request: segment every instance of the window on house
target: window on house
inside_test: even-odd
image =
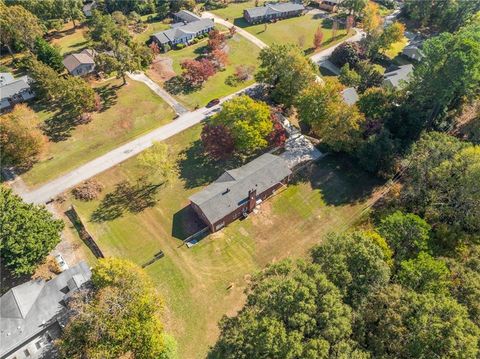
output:
[[[36,348],[39,349],[42,347],[42,342],[41,341],[37,341],[35,344]]]
[[[30,356],[30,353],[28,349],[26,349],[25,348],[24,353],[26,357]]]

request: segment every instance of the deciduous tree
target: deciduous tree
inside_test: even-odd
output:
[[[210,157],[215,160],[219,160],[228,158],[232,155],[235,148],[234,144],[234,140],[229,130],[226,126],[222,125],[217,125],[205,124],[202,130],[201,138],[205,153]]]
[[[268,145],[267,137],[271,132],[273,128],[273,124],[270,118],[270,111],[268,105],[262,102],[256,101],[245,95],[242,95],[224,103],[221,111],[212,117],[212,125],[222,125],[228,128],[234,140],[235,150],[241,153],[251,153]]]
[[[417,215],[411,213],[405,214],[399,211],[397,211],[392,214],[382,219],[378,229],[379,233],[385,238],[393,250],[394,250],[395,258],[399,261],[417,256],[421,251],[428,251],[429,238],[431,229],[430,225]]]
[[[329,357],[330,353],[343,353],[348,357],[355,357],[362,352],[355,349],[355,344],[349,339],[351,332],[351,309],[343,303],[338,289],[328,280],[317,265],[301,262],[282,261],[268,266],[265,270],[254,277],[248,289],[247,303],[237,316],[230,318],[224,317],[220,324],[221,334],[212,354],[225,359],[234,358],[323,358]]]
[[[282,103],[288,106],[294,104],[296,98],[302,90],[309,87],[314,81],[316,77],[316,67],[310,60],[306,59],[302,52],[295,45],[279,45],[275,44],[270,47],[261,50],[259,57],[261,63],[258,71],[255,77],[257,81],[264,83],[270,86],[272,98],[277,102]]]
[[[323,40],[323,38],[324,36],[320,26],[319,26],[316,31],[314,35],[313,44],[315,49],[319,49],[321,47]]]
[[[48,254],[60,241],[60,234],[64,225],[63,221],[55,219],[44,207],[26,203],[9,189],[0,185],[0,221],[2,224],[0,227],[0,257],[3,263],[14,275],[18,276],[32,274],[37,266],[43,261]]]
[[[199,60],[187,59],[182,61],[181,66],[184,71],[182,74],[183,78],[193,87],[201,86],[207,79],[215,74],[215,66],[211,60],[203,58]]]
[[[390,275],[390,268],[386,260],[385,254],[372,234],[368,232],[353,232],[355,233],[338,235],[332,233],[328,235],[321,245],[314,247],[312,251],[313,262],[318,264],[329,280],[339,288],[346,302],[355,308],[362,302],[366,295],[372,293],[389,283]]]
[[[163,358],[166,350],[165,336],[160,318],[163,308],[163,302],[156,291],[150,278],[141,268],[134,264],[125,260],[113,258],[101,259],[92,272],[93,293],[86,295],[74,297],[69,306],[73,311],[74,315],[66,327],[59,344],[61,357],[66,358],[100,357],[108,359],[131,356],[137,358]]]
[[[352,69],[356,67],[361,58],[360,54],[361,52],[358,44],[350,42],[344,42],[334,49],[330,57],[330,61],[338,67],[343,67],[347,62]]]
[[[177,172],[177,163],[175,155],[172,153],[172,149],[166,144],[162,142],[155,142],[150,148],[143,152],[138,157],[138,161],[141,166],[148,170],[149,175],[158,175],[163,181],[167,182],[172,180]]]
[[[363,116],[355,106],[350,106],[345,103],[340,93],[342,88],[338,82],[334,80],[327,79],[324,84],[315,84],[303,91],[299,97],[297,106],[300,120],[311,126],[314,133],[326,144],[334,151],[340,151],[351,152],[358,144],[360,140],[361,130],[361,125],[364,120]]]

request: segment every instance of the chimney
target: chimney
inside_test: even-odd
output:
[[[252,190],[249,190],[248,197],[248,204],[247,211],[250,212],[255,208],[256,204],[256,189]]]

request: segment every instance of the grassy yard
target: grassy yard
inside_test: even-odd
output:
[[[121,196],[110,196],[108,201],[101,199],[90,202],[73,201],[90,231],[106,255],[127,258],[139,264],[147,262],[161,249],[166,256],[146,268],[166,302],[166,328],[175,335],[179,344],[180,358],[191,359],[203,358],[218,335],[217,322],[224,314],[233,315],[244,303],[243,291],[252,273],[264,267],[267,263],[287,257],[304,256],[313,245],[320,242],[324,234],[342,227],[347,222],[357,218],[358,211],[378,183],[342,159],[328,156],[296,179],[287,189],[262,205],[260,211],[243,221],[237,221],[218,233],[208,236],[191,249],[181,245],[185,225],[191,223],[185,214],[189,196],[216,178],[222,171],[223,165],[206,161],[201,152],[198,139],[201,127],[196,126],[168,140],[168,144],[179,154],[179,176],[165,187],[157,186],[160,180],[150,176],[141,187],[149,190],[141,190],[137,185],[139,177],[146,176],[135,157],[96,177],[105,187],[102,196],[115,192],[115,184],[128,179],[135,194],[132,200],[125,201]],[[138,210],[146,203],[151,203],[144,210]],[[71,198],[64,203],[65,208],[72,202]]]
[[[234,86],[229,85],[225,83],[226,79],[235,72],[235,68],[240,65],[246,65],[257,66],[257,59],[260,49],[241,36],[237,34],[227,41],[227,45],[226,49],[229,57],[229,62],[225,70],[218,72],[206,81],[201,89],[192,92],[176,95],[179,101],[183,103],[190,108],[201,107],[208,103],[211,99],[225,96],[241,89],[253,83],[253,79]],[[196,58],[203,52],[207,43],[206,39],[197,44],[189,46],[180,50],[171,50],[166,54],[172,61],[172,69],[178,75],[183,72],[180,65],[183,60]],[[153,68],[147,73],[156,81],[156,77]]]
[[[174,112],[162,99],[142,83],[130,80],[127,85],[120,87],[121,80],[110,80],[110,81],[98,84],[96,87],[104,102],[104,109],[98,113],[94,113],[92,121],[87,124],[75,126],[70,125],[70,119],[63,118],[54,112],[34,106],[48,133],[60,140],[49,142],[47,152],[42,160],[35,164],[31,170],[22,175],[27,184],[33,186],[43,183],[101,155],[116,147],[172,120]]]
[[[162,21],[156,21],[148,22],[145,18],[145,22],[147,25],[147,29],[143,32],[138,34],[134,34],[134,38],[138,41],[142,43],[144,43],[151,38],[149,37],[155,33],[166,30],[170,28],[170,24],[165,23]],[[153,16],[151,15],[145,15],[144,17]]]
[[[86,37],[87,26],[79,27],[77,23],[77,28],[73,28],[73,24],[71,23],[66,24],[63,30],[57,34],[53,35],[52,44],[56,44],[60,46],[60,50],[63,55],[80,51],[88,46],[89,42]]]
[[[246,22],[243,18],[243,10],[255,6],[254,2],[234,3],[223,9],[213,10],[212,12],[232,22],[237,26],[242,28],[260,39],[269,45],[276,43],[292,43],[297,45],[307,53],[313,53],[313,40],[316,30],[320,26],[324,35],[322,49],[333,45],[343,40],[347,37],[346,30],[340,26],[334,39],[332,36],[332,22],[328,19],[323,19],[321,14],[310,12],[303,16],[295,17],[278,21],[274,23],[251,25]],[[352,30],[348,36],[354,35]]]

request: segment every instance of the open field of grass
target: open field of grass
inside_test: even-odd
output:
[[[237,26],[242,28],[260,39],[269,45],[276,43],[282,44],[289,43],[297,45],[308,54],[313,53],[313,40],[315,32],[319,26],[322,28],[323,36],[323,44],[319,50],[333,45],[344,40],[347,36],[351,36],[355,33],[352,31],[347,35],[345,29],[339,26],[335,38],[332,38],[332,21],[324,18],[323,14],[310,12],[303,16],[295,17],[278,21],[274,23],[251,25],[246,22],[243,18],[243,10],[247,8],[254,7],[254,2],[248,2],[246,3],[234,3],[223,9],[213,10],[212,12],[232,22]]]
[[[63,55],[75,52],[79,52],[83,49],[88,47],[89,43],[86,37],[87,26],[80,27],[77,23],[77,28],[73,28],[73,24],[71,22],[67,23],[62,31],[54,35],[51,41],[52,44],[60,45],[60,50]]]
[[[201,128],[200,124],[166,141],[178,154],[179,174],[167,187],[158,186],[160,179],[151,175],[139,188],[138,179],[146,174],[135,157],[96,177],[105,187],[101,199],[90,202],[73,202],[93,235],[106,255],[127,258],[139,264],[147,263],[160,249],[166,256],[146,268],[166,302],[167,311],[165,320],[166,328],[175,335],[179,344],[180,359],[204,358],[210,345],[214,343],[218,333],[217,322],[224,314],[233,315],[244,303],[243,291],[251,275],[270,262],[284,258],[304,256],[313,245],[320,242],[325,233],[342,228],[345,222],[355,219],[361,206],[375,188],[378,182],[357,169],[351,164],[340,158],[328,156],[293,181],[287,189],[262,204],[259,212],[242,221],[237,221],[220,232],[205,238],[190,250],[181,243],[185,235],[184,228],[189,223],[186,209],[188,197],[215,179],[222,171],[223,165],[207,161],[200,150],[199,137]],[[128,179],[133,195],[127,200],[115,195],[116,184]],[[72,202],[71,197],[63,204],[67,206]],[[103,199],[111,192],[108,200]]]
[[[226,49],[229,57],[229,63],[223,71],[219,71],[205,82],[201,89],[186,93],[175,95],[177,99],[191,109],[206,105],[211,99],[222,97],[237,91],[253,83],[253,79],[232,86],[225,83],[226,79],[235,72],[235,68],[240,65],[249,65],[256,67],[258,63],[257,59],[260,49],[241,36],[237,34],[232,38],[227,40],[227,45]],[[172,69],[178,75],[182,74],[181,62],[186,59],[193,59],[199,56],[205,49],[208,40],[203,40],[197,44],[189,46],[180,50],[171,50],[165,56],[169,57],[172,61]],[[156,79],[153,69],[147,72],[155,81]],[[253,68],[252,75],[255,70]]]
[[[103,99],[104,107],[100,112],[94,113],[91,123],[75,126],[71,125],[71,119],[67,119],[48,109],[33,106],[42,121],[47,132],[61,140],[49,142],[46,155],[27,172],[21,176],[28,185],[34,186],[52,179],[101,155],[116,147],[172,120],[174,112],[162,99],[142,83],[131,80],[124,86],[119,86],[122,81],[117,79],[97,84],[95,88]]]

